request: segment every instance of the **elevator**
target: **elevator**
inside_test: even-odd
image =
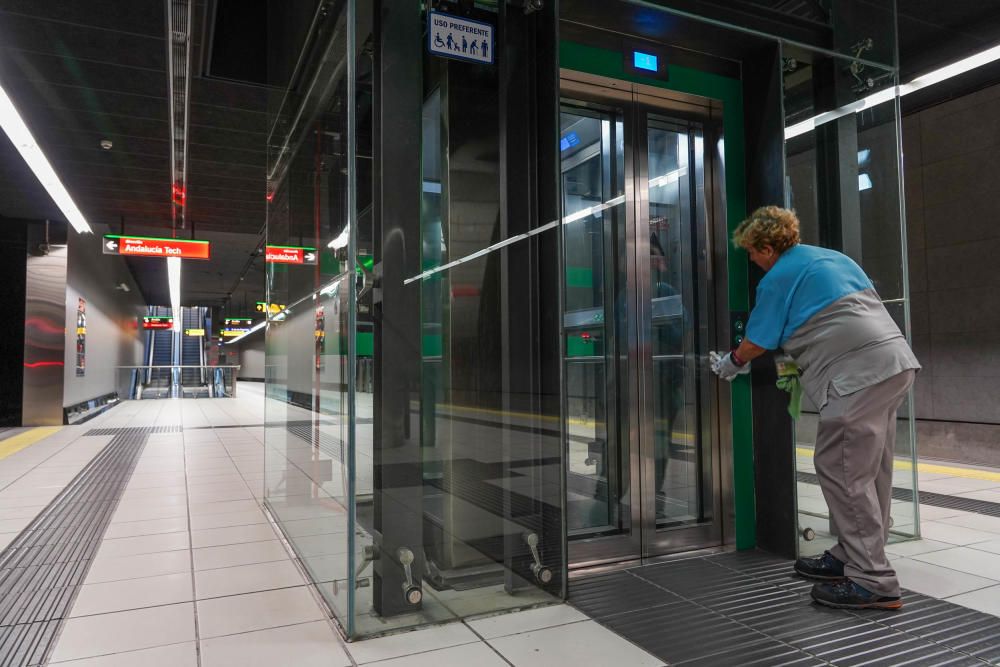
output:
[[[730,410],[707,361],[709,352],[719,346],[720,305],[724,303],[725,266],[715,261],[715,247],[727,244],[725,217],[723,102],[710,98],[563,69],[560,87],[560,163],[563,216],[563,375],[567,529],[570,567],[652,558],[685,551],[724,546],[726,507],[732,504],[731,482],[722,472],[731,468],[730,443],[722,440]]]

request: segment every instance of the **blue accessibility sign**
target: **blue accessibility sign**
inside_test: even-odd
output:
[[[485,64],[493,64],[495,55],[494,40],[494,26],[488,23],[454,16],[437,11],[428,11],[428,49],[430,53],[441,56]]]

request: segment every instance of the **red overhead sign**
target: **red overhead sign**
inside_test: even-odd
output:
[[[272,263],[295,264],[308,264],[312,265],[316,264],[317,256],[316,249],[311,247],[299,247],[266,245],[266,263]]]
[[[143,317],[143,329],[162,330],[171,329],[173,326],[173,317],[148,317]]]
[[[175,239],[105,235],[103,245],[104,254],[135,256],[164,257],[175,257],[183,259],[197,259],[206,260],[210,259],[210,242],[201,240]]]

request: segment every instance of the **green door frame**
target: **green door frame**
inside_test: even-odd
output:
[[[590,74],[652,86],[718,100],[723,103],[723,116],[727,228],[731,234],[746,215],[746,184],[742,81],[736,79],[685,67],[668,64],[668,80],[664,81],[631,74],[624,70],[624,53],[564,40],[560,42],[560,67]],[[749,376],[741,376],[732,383],[731,400],[733,467],[734,530],[736,546],[740,551],[756,547],[756,526],[751,386]],[[728,274],[728,301],[730,312],[748,312],[750,303],[747,256],[742,252],[728,252],[727,256]]]

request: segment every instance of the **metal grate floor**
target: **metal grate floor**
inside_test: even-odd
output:
[[[656,564],[572,580],[569,602],[602,624],[671,665],[713,666],[750,665],[926,666],[1000,665],[1000,618],[915,593],[904,592],[905,607],[899,612],[834,610],[816,605],[808,598],[812,583],[791,574],[791,562],[759,552],[738,552]]]
[[[83,469],[74,479],[0,554],[0,667],[42,665],[54,645],[60,625],[70,610],[103,537],[105,531],[150,433],[174,432],[160,428],[93,429],[85,435],[114,435],[112,439]]]

